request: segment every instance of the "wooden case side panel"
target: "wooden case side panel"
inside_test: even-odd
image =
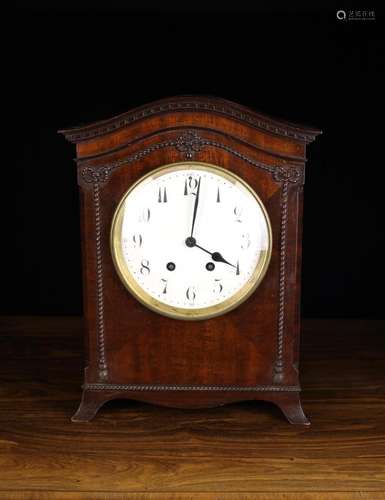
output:
[[[281,190],[281,218],[280,241],[280,275],[279,314],[277,332],[277,361],[275,367],[275,375],[274,380],[278,383],[292,384],[298,380],[298,352],[300,329],[300,294],[302,218],[302,192],[303,186],[288,182],[283,182]]]
[[[83,300],[85,329],[86,371],[87,377],[93,380],[107,381],[107,366],[105,358],[105,346],[104,295],[104,280],[102,264],[102,248],[106,243],[102,235],[102,206],[100,200],[100,186],[96,183],[84,183],[78,172],[80,194],[81,224],[81,242],[83,273]]]
[[[296,269],[295,273],[296,295],[296,300],[294,313],[294,329],[295,335],[293,341],[293,350],[292,348],[293,356],[292,365],[298,376],[299,370],[300,347],[301,333],[301,297],[302,281],[301,277],[302,273],[302,249],[303,227],[303,186],[299,186],[297,190],[296,203],[296,208],[297,216],[295,220],[297,224],[297,229],[296,233],[297,237],[296,246]]]
[[[83,312],[84,346],[85,364],[86,368],[89,364],[90,341],[91,333],[94,328],[94,321],[92,321],[92,311],[89,307],[90,305],[89,296],[92,292],[88,275],[89,271],[90,259],[88,245],[87,245],[89,230],[87,226],[86,208],[91,202],[84,199],[86,195],[79,185],[79,191],[80,223],[81,258],[82,266],[82,274]]]

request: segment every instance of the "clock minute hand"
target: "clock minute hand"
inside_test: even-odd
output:
[[[223,258],[223,256],[218,252],[210,252],[202,247],[195,243],[194,247],[195,246],[199,248],[210,255],[211,255],[213,261],[217,262],[221,262],[229,265],[235,268],[237,268],[238,267],[234,265],[229,262]]]
[[[194,205],[193,215],[191,231],[190,237],[192,238],[193,236],[193,234],[195,223],[197,212],[198,205],[199,201],[200,187],[201,182],[201,178],[200,176],[198,183],[196,197]]]

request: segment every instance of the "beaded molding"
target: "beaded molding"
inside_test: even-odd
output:
[[[113,132],[134,122],[154,115],[166,112],[185,111],[207,112],[207,111],[224,115],[247,123],[252,126],[276,135],[293,138],[293,139],[307,143],[313,141],[315,136],[320,132],[316,130],[299,130],[295,125],[285,124],[278,124],[276,120],[257,116],[256,114],[239,108],[231,103],[217,103],[203,102],[188,100],[178,101],[150,105],[141,110],[129,112],[120,117],[97,124],[83,127],[83,130],[75,128],[61,131],[69,141],[76,142],[87,140],[96,137]]]
[[[103,297],[104,293],[103,286],[102,246],[101,229],[101,216],[100,193],[99,183],[95,183],[93,187],[93,195],[95,210],[95,229],[96,251],[96,293],[97,315],[97,329],[98,351],[98,369],[99,379],[106,380],[108,376],[108,372],[105,351],[104,322],[104,302]]]
[[[286,269],[286,246],[287,224],[288,200],[288,181],[286,180],[283,184],[282,188],[281,205],[280,241],[280,254],[279,277],[279,297],[278,320],[277,357],[274,366],[274,372],[273,379],[275,383],[281,383],[283,378],[283,344],[285,321],[285,303],[286,281],[285,277]]]
[[[106,384],[92,383],[90,384],[83,384],[82,389],[90,391],[102,391],[106,390],[115,391],[224,391],[247,392],[253,392],[257,391],[266,392],[300,392],[300,386],[290,386],[268,385],[264,386],[260,385],[254,386],[237,386],[215,385],[166,385],[156,384],[152,385],[142,384]]]

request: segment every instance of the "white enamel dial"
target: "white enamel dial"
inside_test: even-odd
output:
[[[267,213],[258,197],[248,185],[229,171],[208,164],[195,162],[183,162],[162,167],[145,176],[127,191],[116,210],[111,233],[111,245],[114,262],[120,277],[130,292],[143,303],[159,313],[182,319],[202,319],[216,316],[236,307],[254,291],[267,269],[271,252],[271,230]]]

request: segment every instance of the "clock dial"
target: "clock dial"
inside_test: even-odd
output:
[[[116,268],[121,279],[130,292],[144,304],[162,314],[183,319],[204,319],[222,314],[237,306],[255,290],[267,269],[271,252],[271,232],[269,219],[261,201],[249,185],[227,170],[209,164],[196,162],[183,162],[162,167],[145,176],[127,191],[116,210],[111,231],[111,246]]]

